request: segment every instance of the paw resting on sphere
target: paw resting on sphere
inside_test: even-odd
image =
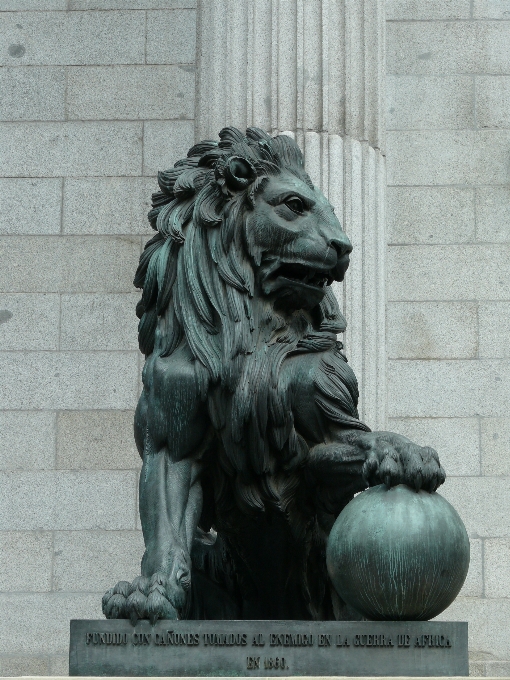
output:
[[[435,491],[445,480],[445,473],[439,461],[437,452],[429,447],[421,447],[398,435],[392,435],[383,438],[376,436],[369,440],[367,457],[362,472],[365,481],[371,486],[384,483],[388,488],[400,484],[404,484],[417,490],[422,489],[431,493]]]
[[[117,618],[124,619],[129,618],[134,626],[139,619],[149,619],[153,625],[159,619],[177,619],[177,613],[167,596],[167,576],[157,572],[150,578],[140,576],[134,579],[132,583],[121,581],[105,593],[102,600],[102,609],[106,618],[113,619]]]

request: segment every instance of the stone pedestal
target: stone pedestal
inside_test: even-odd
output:
[[[246,676],[263,677],[286,676],[468,676],[467,623],[449,622],[405,622],[215,621],[158,621],[154,627],[147,621],[140,621],[134,628],[128,620],[71,621],[70,676]]]
[[[386,379],[385,354],[385,160],[383,155],[384,39],[384,0],[253,0],[249,2],[234,0],[198,0],[197,83],[195,129],[196,139],[215,138],[222,127],[231,124],[243,130],[252,124],[274,134],[284,132],[296,138],[305,155],[306,167],[311,177],[333,204],[354,247],[345,284],[336,286],[336,294],[343,305],[348,324],[344,342],[348,356],[360,383],[360,416],[374,429],[385,428]]]

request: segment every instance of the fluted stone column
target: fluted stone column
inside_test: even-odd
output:
[[[373,428],[385,427],[386,382],[385,335],[385,238],[384,234],[385,162],[383,154],[384,38],[384,0],[198,0],[197,85],[195,128],[196,139],[214,138],[222,127],[232,124],[241,129],[254,124],[274,134],[283,132],[294,136],[304,152],[307,171],[335,207],[354,246],[350,267],[345,284],[337,286],[336,292],[344,308],[348,324],[344,340],[347,354],[360,382],[360,415]]]

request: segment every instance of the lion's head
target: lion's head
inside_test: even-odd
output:
[[[143,297],[138,307],[140,348],[147,355],[155,349],[162,357],[171,354],[184,335],[197,359],[207,368],[213,380],[220,377],[225,358],[232,360],[252,352],[259,341],[270,342],[291,327],[299,335],[322,332],[334,333],[344,329],[344,322],[329,286],[333,280],[342,280],[348,266],[351,247],[330,204],[313,184],[304,169],[302,155],[294,141],[288,136],[271,137],[259,129],[249,128],[245,135],[235,128],[225,128],[220,133],[220,141],[203,141],[191,148],[186,159],[178,161],[173,169],[159,173],[158,180],[161,191],[153,195],[153,208],[149,214],[149,220],[158,233],[145,247],[134,283],[143,289]]]
[[[220,141],[202,141],[191,148],[186,159],[179,160],[172,169],[158,174],[160,192],[154,194],[149,219],[157,234],[146,246],[133,284],[144,291],[138,307],[140,350],[149,356],[164,358],[186,343],[194,358],[194,369],[202,398],[207,398],[211,423],[221,439],[221,469],[229,471],[240,507],[263,508],[268,496],[283,507],[296,479],[288,476],[308,455],[308,444],[295,428],[289,393],[279,381],[283,364],[287,356],[312,352],[330,352],[331,364],[324,363],[324,376],[317,385],[317,403],[336,423],[367,429],[358,419],[356,407],[358,394],[355,376],[343,357],[337,335],[346,325],[330,285],[333,280],[342,280],[348,266],[351,247],[330,204],[305,173],[301,151],[289,136],[271,137],[259,129],[249,128],[245,135],[233,127],[221,130]]]

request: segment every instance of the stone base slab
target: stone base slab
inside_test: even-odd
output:
[[[447,677],[468,675],[467,622],[367,622],[251,621],[158,621],[154,627],[147,621],[140,621],[133,627],[128,620],[73,620],[71,624],[70,655],[70,676],[206,677],[245,676],[264,677],[287,676],[339,677],[343,676],[372,677]]]

